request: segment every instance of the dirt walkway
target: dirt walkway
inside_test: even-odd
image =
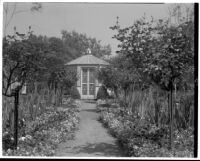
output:
[[[96,113],[96,109],[95,108],[96,104],[92,103],[82,102],[80,114],[80,126],[78,132],[77,130],[75,136],[74,140],[71,140],[65,143],[60,144],[57,151],[56,156],[75,157],[123,157],[123,154],[116,143],[116,141],[108,132],[97,119],[98,119],[98,113]]]

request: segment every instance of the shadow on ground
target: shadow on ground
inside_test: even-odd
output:
[[[83,102],[92,104],[96,104],[96,101],[94,100],[83,100]]]
[[[111,106],[112,105],[106,103],[104,104],[97,105],[100,107],[106,107],[104,108],[108,107],[107,108]]]
[[[116,145],[105,143],[97,143],[93,144],[89,143],[87,145],[81,146],[74,148],[74,153],[79,153],[94,154],[96,155],[108,157],[108,156],[112,157],[113,156],[118,157],[122,157],[126,156],[122,153],[121,149],[118,149],[116,146]]]
[[[85,109],[81,111],[89,112],[93,112],[96,113],[97,111],[97,109]]]

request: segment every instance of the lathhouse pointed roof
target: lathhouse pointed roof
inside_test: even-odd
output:
[[[109,63],[92,55],[93,54],[86,54],[88,55],[84,55],[80,57],[78,57],[78,58],[67,63],[66,65],[109,65]]]

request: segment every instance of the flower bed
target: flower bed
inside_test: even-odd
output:
[[[184,130],[180,132],[175,131],[175,139],[174,141],[175,147],[173,151],[168,150],[169,132],[168,127],[157,127],[142,119],[138,116],[131,116],[126,112],[119,108],[103,108],[100,113],[100,120],[109,130],[112,135],[117,138],[118,142],[123,148],[127,154],[127,156],[142,157],[193,157],[193,130],[191,129]],[[99,110],[102,108],[98,108]]]
[[[79,116],[78,118],[79,109],[77,108],[52,108],[54,107],[50,108],[43,114],[38,117],[33,121],[29,122],[27,122],[25,127],[24,130],[25,131],[23,136],[19,136],[18,145],[18,146],[16,150],[12,150],[13,138],[10,133],[6,132],[3,133],[3,142],[4,146],[3,155],[6,156],[53,156],[55,153],[56,146],[61,142],[73,138],[75,129],[76,129],[79,122]]]

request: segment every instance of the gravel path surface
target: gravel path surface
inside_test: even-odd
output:
[[[71,140],[65,143],[60,144],[57,150],[56,155],[56,156],[69,157],[123,157],[123,153],[122,151],[116,143],[116,139],[111,136],[108,132],[98,120],[98,113],[96,113],[95,102],[90,102],[82,101],[81,105],[79,130],[77,131],[76,132],[74,140]]]

